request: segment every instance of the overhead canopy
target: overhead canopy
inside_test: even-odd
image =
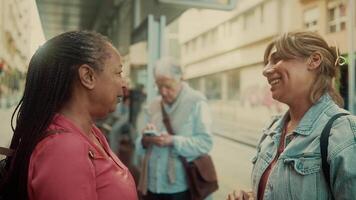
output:
[[[71,30],[86,29],[91,29],[95,20],[98,7],[100,6],[101,2],[100,0],[36,0],[39,12],[42,25],[46,38],[50,38],[59,33]]]
[[[187,9],[191,7],[203,7],[208,8],[209,6],[214,9],[219,9],[223,6],[230,8],[235,5],[235,0],[194,0],[193,2],[200,2],[193,5],[192,1],[184,0],[185,4],[178,4],[173,0],[83,0],[36,0],[42,25],[46,39],[48,39],[60,33],[72,30],[94,30],[108,36],[119,49],[124,54],[128,52],[129,47],[132,43],[146,39],[147,27],[147,15],[152,14],[156,17],[164,15],[168,24],[183,13]]]

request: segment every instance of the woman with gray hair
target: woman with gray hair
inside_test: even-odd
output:
[[[136,143],[137,150],[141,155],[145,155],[143,161],[140,181],[138,186],[145,200],[190,200],[190,193],[183,164],[179,158],[181,156],[190,161],[210,151],[212,147],[211,129],[210,131],[211,122],[210,115],[206,99],[200,92],[194,90],[186,83],[182,81],[182,71],[179,65],[170,58],[164,58],[157,62],[154,71],[155,80],[159,91],[160,97],[152,101],[149,105],[146,111],[146,125]],[[169,134],[163,122],[163,112],[166,112],[170,120],[174,135]]]

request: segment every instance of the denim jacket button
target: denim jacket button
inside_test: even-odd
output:
[[[300,171],[303,167],[303,165],[300,161],[297,165],[297,167]]]

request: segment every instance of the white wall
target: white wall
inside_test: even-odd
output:
[[[228,12],[192,9],[183,14],[179,21],[180,25],[180,39],[182,46],[182,63],[185,69],[185,74],[187,79],[202,77],[223,72],[221,76],[222,82],[221,91],[223,92],[221,99],[210,100],[209,103],[213,114],[214,120],[213,128],[214,132],[253,143],[260,137],[260,131],[273,115],[280,114],[287,109],[286,107],[272,99],[269,88],[262,74],[264,50],[269,42],[276,36],[284,31],[296,30],[302,28],[301,15],[301,9],[299,5],[299,0],[242,0],[237,2],[237,7],[234,11]],[[224,79],[229,70],[240,69],[240,98],[237,100],[228,100],[226,79]],[[202,90],[208,91],[209,87]]]

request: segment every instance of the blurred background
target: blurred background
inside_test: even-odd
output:
[[[285,110],[285,106],[272,99],[267,83],[262,75],[264,49],[273,38],[287,31],[309,30],[317,32],[326,38],[329,44],[338,46],[341,55],[346,58],[346,63],[341,68],[341,78],[337,86],[345,101],[345,108],[354,113],[355,101],[355,0],[0,0],[0,146],[8,146],[12,135],[10,120],[13,111],[21,97],[29,59],[40,45],[46,40],[62,32],[73,30],[94,30],[108,36],[124,58],[124,72],[129,84],[129,89],[126,113],[128,117],[117,116],[99,123],[107,133],[111,132],[114,121],[120,119],[127,125],[119,130],[129,134],[132,141],[143,126],[142,108],[158,94],[154,84],[152,72],[154,63],[161,57],[168,56],[176,58],[184,69],[184,78],[194,88],[204,93],[208,98],[213,118],[214,147],[212,153],[220,181],[220,190],[214,194],[216,199],[224,199],[229,191],[235,188],[250,188],[249,174],[252,166],[249,159],[254,155],[254,149],[263,127],[272,116],[280,114]]]

